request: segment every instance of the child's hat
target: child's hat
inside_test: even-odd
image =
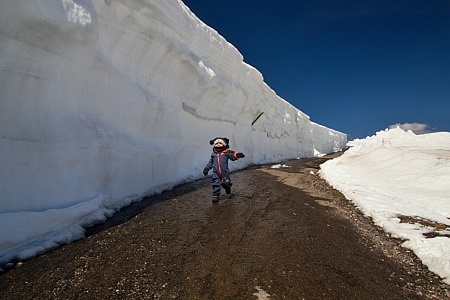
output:
[[[214,147],[219,143],[220,143],[224,146],[226,146],[226,144],[224,140],[220,138],[219,138],[215,140],[214,141],[214,145],[213,143]]]
[[[229,145],[229,139],[225,137],[217,137],[215,138],[211,140],[210,139],[210,144],[215,146],[217,142],[221,142],[222,144],[228,148],[229,147],[228,143]]]

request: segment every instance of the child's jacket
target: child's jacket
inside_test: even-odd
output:
[[[211,157],[206,167],[210,169],[212,168],[213,170],[213,176],[216,175],[221,179],[223,180],[225,179],[229,179],[229,175],[228,160],[232,160],[233,161],[238,160],[237,153],[236,151],[230,149],[226,149],[222,151],[218,151],[214,148],[213,151],[211,155]]]

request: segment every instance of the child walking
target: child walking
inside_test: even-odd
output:
[[[231,187],[232,185],[229,174],[228,161],[230,160],[234,161],[245,157],[243,153],[232,150],[228,147],[229,139],[217,137],[209,142],[213,147],[213,151],[210,159],[208,163],[204,168],[203,173],[205,176],[208,174],[209,170],[213,169],[212,180],[211,179],[213,191],[212,193],[213,195],[212,202],[217,203],[219,200],[220,193],[223,186],[227,194],[231,194]]]

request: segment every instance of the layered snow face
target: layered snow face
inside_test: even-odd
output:
[[[235,163],[232,168],[242,168],[249,164],[271,162],[332,152],[346,147],[346,135],[311,122],[309,117],[279,97],[265,84],[261,75],[256,69],[243,62],[243,56],[218,33],[200,21],[181,1],[165,0],[92,1],[88,0],[44,0],[28,1],[2,0],[0,7],[0,261],[28,255],[32,246],[38,252],[53,247],[54,243],[68,242],[83,235],[81,225],[103,219],[117,209],[145,195],[156,193],[187,180],[198,178],[210,154],[209,140],[216,136],[225,136],[231,139],[231,147],[246,154],[246,158]]]

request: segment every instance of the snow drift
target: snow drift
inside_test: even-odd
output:
[[[311,122],[309,117],[279,97],[264,83],[262,75],[254,68],[244,62],[241,54],[219,34],[199,20],[180,0],[129,0],[125,1],[53,0],[20,1],[3,0],[0,6],[0,261],[24,258],[83,236],[82,226],[105,218],[121,207],[146,195],[157,193],[184,181],[198,178],[209,155],[210,147],[208,141],[214,136],[225,136],[231,139],[231,146],[247,154],[236,167],[332,152],[345,147],[346,135]]]
[[[328,161],[321,165],[321,176],[353,202],[367,216],[371,217],[374,223],[393,236],[405,240],[403,246],[412,249],[415,253],[429,269],[443,278],[446,283],[450,284],[450,152],[450,132],[439,132],[417,135],[410,131],[405,132],[399,128],[381,131],[375,135],[362,140],[356,139],[347,144],[351,147],[342,156]]]

